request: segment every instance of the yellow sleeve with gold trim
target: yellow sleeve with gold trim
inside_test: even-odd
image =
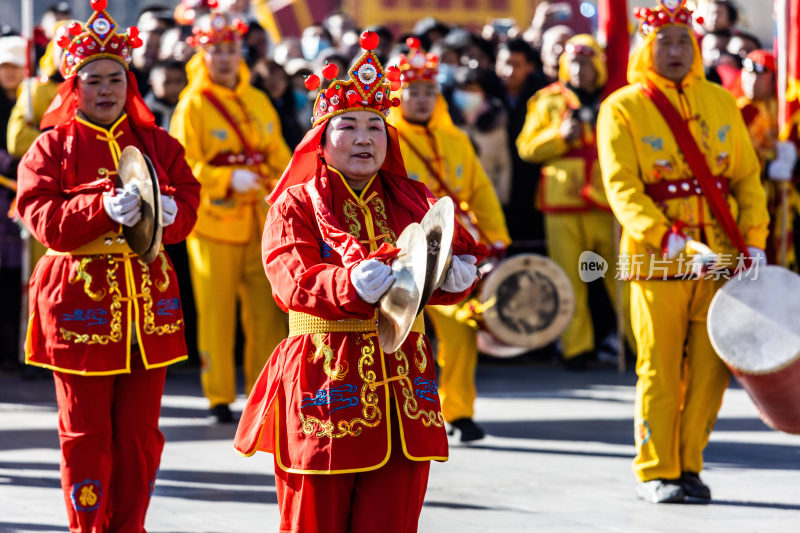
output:
[[[9,154],[16,158],[21,158],[33,143],[40,133],[38,126],[44,113],[57,93],[57,84],[48,80],[43,83],[37,80],[32,84],[33,106],[33,118],[30,124],[25,118],[25,111],[27,104],[28,86],[25,82],[21,85],[22,89],[18,98],[12,109],[7,126],[7,147]]]
[[[630,125],[631,118],[621,100],[631,92],[623,90],[609,97],[600,107],[597,125],[597,143],[600,167],[608,202],[618,220],[635,241],[646,243],[659,250],[663,236],[669,230],[671,223],[663,212],[645,192],[645,186],[642,180],[635,142]]]

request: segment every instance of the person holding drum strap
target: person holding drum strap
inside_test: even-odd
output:
[[[185,160],[181,145],[155,124],[128,69],[132,47],[142,46],[135,27],[121,33],[105,8],[106,0],[96,0],[87,24],[72,23],[57,41],[65,50],[60,67],[65,79],[41,123],[43,131],[20,162],[17,211],[33,235],[50,249],[35,267],[30,286],[30,316],[26,346],[26,363],[53,370],[58,407],[62,485],[71,531],[144,531],[145,515],[154,485],[164,441],[158,422],[167,366],[187,358],[178,282],[170,261],[162,250],[149,265],[134,253],[121,232],[162,212],[163,242],[172,244],[185,238],[196,221],[200,187]],[[115,188],[120,154],[133,146],[149,157],[160,186],[155,203],[142,206],[141,188]],[[151,249],[156,238],[145,241]]]
[[[435,382],[435,369],[421,314],[417,315],[407,339],[392,353],[385,353],[379,340],[376,306],[384,293],[398,281],[388,264],[398,251],[393,245],[406,227],[421,220],[435,200],[425,185],[407,178],[395,129],[384,122],[392,106],[387,78],[399,80],[399,72],[383,68],[373,50],[378,46],[378,35],[367,31],[359,39],[365,50],[341,80],[334,64],[326,65],[322,74],[333,81],[319,92],[314,106],[313,127],[296,148],[292,160],[268,200],[271,205],[262,240],[264,266],[279,306],[289,312],[290,335],[275,349],[251,393],[241,417],[234,445],[241,454],[250,455],[259,450],[273,453],[281,531],[324,532],[415,532],[427,485],[430,460],[446,461],[448,445]],[[453,241],[453,260],[441,288],[433,293],[432,302],[446,305],[461,300],[475,287],[477,270],[474,264],[484,253],[463,228],[457,228]],[[319,87],[320,79],[314,74],[305,81],[310,91]]]
[[[636,456],[633,463],[639,497],[655,503],[711,500],[711,490],[698,477],[703,467],[703,455],[731,374],[711,347],[706,327],[707,308],[727,269],[763,262],[769,217],[757,158],[733,97],[721,87],[705,80],[699,49],[691,28],[691,14],[682,0],[661,0],[654,9],[637,9],[643,39],[631,56],[628,72],[629,85],[615,92],[601,106],[598,121],[598,148],[600,164],[608,201],[623,228],[621,251],[626,277],[630,279],[631,321],[638,348],[635,426]],[[690,251],[708,246],[718,261],[706,276],[686,276]]]
[[[236,399],[235,342],[237,299],[240,304],[241,325],[244,336],[243,361],[245,393],[249,393],[269,354],[286,335],[286,317],[270,298],[270,287],[262,272],[259,240],[268,208],[261,199],[271,191],[290,158],[290,151],[282,137],[278,115],[266,95],[249,84],[250,73],[242,57],[242,37],[247,28],[247,24],[219,11],[198,17],[191,40],[198,51],[187,64],[188,86],[180,96],[169,130],[186,147],[186,157],[202,186],[202,196],[197,225],[186,242],[198,319],[198,349],[201,360],[201,382],[213,417],[220,423],[232,423],[234,418],[229,406]]]
[[[438,58],[421,50],[418,38],[408,38],[409,54],[399,57],[399,67],[402,73],[402,84],[400,113],[391,114],[387,121],[398,129],[404,162],[410,177],[423,183],[438,197],[451,196],[460,219],[483,244],[492,248],[493,256],[502,257],[507,246],[511,242],[500,203],[490,180],[482,167],[469,138],[453,124],[435,78],[438,71]],[[428,306],[426,310],[435,330],[438,343],[437,361],[440,367],[440,393],[445,420],[460,434],[460,441],[465,442],[482,439],[485,433],[473,420],[476,394],[475,379],[478,352],[476,331],[472,312],[463,312],[462,306]]]
[[[607,74],[604,52],[594,38],[584,33],[569,39],[560,58],[559,80],[540,90],[529,100],[526,121],[516,143],[521,159],[543,164],[536,205],[544,214],[548,255],[564,269],[575,292],[575,311],[568,327],[561,336],[562,354],[566,369],[583,371],[596,350],[589,301],[588,285],[580,279],[579,260],[584,251],[594,251],[612,264],[612,272],[616,272],[616,233],[613,215],[606,199],[597,158],[596,134],[595,129],[601,93],[606,84]],[[608,274],[603,279],[609,296],[614,302],[617,292],[615,275]],[[625,321],[624,331],[629,332],[627,304],[617,318]],[[628,344],[635,345],[631,332]]]

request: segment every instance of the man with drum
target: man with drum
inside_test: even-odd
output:
[[[561,336],[562,355],[566,369],[583,370],[594,354],[595,344],[589,300],[588,285],[580,279],[579,262],[583,251],[593,251],[614,265],[616,253],[614,217],[607,202],[598,165],[595,128],[601,93],[606,84],[607,72],[603,50],[591,35],[581,34],[569,39],[560,58],[559,80],[537,92],[529,102],[525,124],[516,142],[520,158],[543,165],[536,205],[544,214],[548,255],[567,273],[575,293],[575,311],[568,327]],[[609,274],[604,279],[607,292],[613,302],[616,298],[616,279]],[[617,318],[626,322],[626,333],[628,312],[624,312]]]
[[[601,106],[598,121],[598,153],[608,201],[623,227],[621,253],[630,287],[631,322],[638,348],[635,429],[636,456],[632,467],[639,481],[637,496],[651,502],[711,501],[711,489],[700,480],[705,448],[731,374],[713,350],[705,324],[710,299],[725,280],[723,274],[737,265],[739,256],[744,265],[764,264],[768,217],[758,161],[733,97],[721,87],[705,80],[699,49],[691,28],[691,14],[683,0],[661,0],[654,9],[636,9],[644,38],[631,56],[628,72],[629,85],[612,94]],[[686,276],[694,250],[705,249],[710,248],[716,261],[705,276]]]
[[[169,130],[186,148],[186,158],[202,186],[202,198],[196,226],[186,242],[198,319],[198,348],[201,360],[201,382],[212,414],[219,423],[234,422],[230,406],[236,398],[236,381],[234,352],[237,300],[241,310],[241,325],[244,335],[243,364],[246,394],[250,391],[269,354],[286,335],[286,318],[270,297],[270,286],[263,274],[260,251],[260,235],[268,209],[262,198],[271,191],[290,158],[290,152],[282,137],[279,118],[267,95],[250,85],[250,73],[242,57],[242,37],[247,28],[246,23],[219,11],[198,17],[191,40],[198,51],[187,64],[188,86],[180,96]]]
[[[234,445],[245,456],[260,450],[273,453],[281,531],[324,532],[415,532],[427,486],[430,460],[447,460],[448,445],[435,382],[435,368],[417,299],[410,310],[410,333],[395,351],[387,353],[378,328],[378,306],[387,290],[391,293],[402,279],[390,264],[406,231],[415,227],[435,200],[425,185],[407,178],[395,129],[384,122],[393,105],[386,79],[400,80],[397,68],[384,70],[373,52],[379,42],[375,32],[365,32],[359,41],[366,50],[340,80],[335,65],[326,65],[322,74],[333,82],[321,90],[315,102],[313,128],[307,133],[268,201],[272,203],[263,235],[263,262],[276,302],[289,313],[290,335],[275,350],[253,389],[241,418]],[[463,299],[475,285],[480,248],[462,227],[455,230],[452,262],[440,289],[433,293],[432,302],[445,305]],[[424,272],[427,246],[424,237],[416,254]],[[305,82],[310,91],[318,88],[320,79],[313,74]]]
[[[164,444],[158,423],[167,366],[187,358],[178,282],[169,259],[160,247],[159,213],[165,244],[183,240],[195,224],[200,188],[184,158],[182,146],[154,123],[128,68],[132,47],[142,46],[135,27],[122,33],[105,9],[106,0],[94,0],[92,17],[84,25],[74,22],[57,43],[65,49],[60,67],[65,79],[41,123],[43,131],[19,164],[17,210],[34,237],[50,249],[37,265],[30,284],[30,316],[26,346],[26,363],[53,370],[58,407],[62,485],[71,531],[142,531]],[[115,184],[126,181],[121,161],[132,151],[142,163],[124,188]],[[143,226],[145,248],[134,253],[126,238]],[[141,155],[132,146],[151,159],[152,174]],[[154,257],[149,265],[142,257]]]
[[[481,165],[469,138],[453,124],[435,78],[438,71],[438,58],[421,50],[418,38],[409,38],[410,53],[399,58],[399,67],[402,73],[402,84],[400,112],[391,115],[388,120],[399,132],[403,158],[410,178],[423,182],[438,197],[451,196],[463,223],[467,225],[474,237],[491,248],[493,256],[502,257],[510,240],[501,206],[490,180]],[[476,332],[472,313],[466,312],[459,306],[433,306],[426,309],[434,328],[438,342],[437,361],[440,367],[439,388],[445,420],[460,434],[460,441],[465,442],[482,439],[485,433],[473,420],[476,393],[475,374],[478,353]]]

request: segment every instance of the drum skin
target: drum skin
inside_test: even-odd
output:
[[[756,405],[762,419],[768,426],[787,433],[800,434],[800,318],[800,276],[782,267],[769,265],[759,267],[755,274],[732,278],[715,295],[709,308],[707,326],[712,345]]]

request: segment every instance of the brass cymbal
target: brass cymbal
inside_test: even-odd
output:
[[[453,201],[450,197],[446,196],[439,199],[424,216],[420,224],[425,232],[427,245],[427,253],[426,276],[420,306],[417,312],[421,312],[435,290],[439,288],[443,283],[450,265],[452,257],[452,246],[455,224],[454,214],[455,210]]]
[[[395,281],[379,301],[377,334],[380,344],[385,353],[394,353],[405,340],[410,332],[419,308],[425,281],[427,257],[427,245],[424,231],[419,223],[412,223],[404,229],[397,240],[396,246],[402,250],[391,265]]]
[[[141,193],[141,219],[133,227],[123,226],[122,233],[131,249],[135,253],[146,263],[151,263],[158,255],[161,245],[163,230],[161,219],[161,210],[160,193],[158,181],[152,162],[134,146],[128,146],[122,151],[117,168],[117,187],[124,187],[129,183],[135,183]]]

